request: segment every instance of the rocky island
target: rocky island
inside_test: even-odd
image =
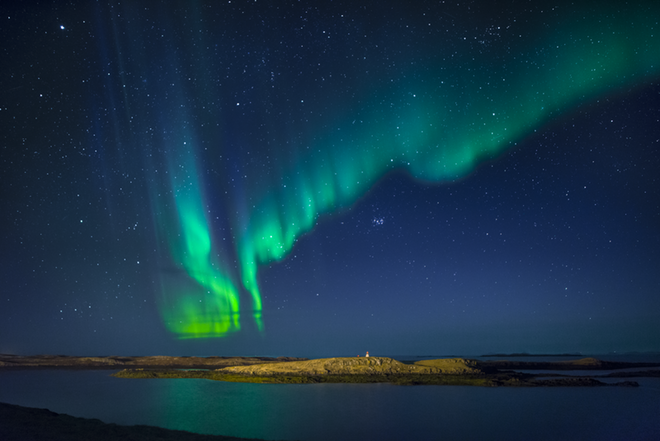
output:
[[[227,367],[210,370],[183,370],[125,369],[112,375],[121,378],[195,378],[235,382],[268,383],[389,383],[403,385],[455,385],[531,387],[548,386],[637,386],[637,382],[629,381],[608,383],[598,380],[594,374],[576,376],[553,373],[534,374],[516,371],[512,369],[576,370],[605,370],[659,366],[651,363],[612,363],[590,358],[569,361],[536,363],[500,361],[482,361],[460,358],[428,360],[406,363],[385,357],[341,357],[312,360],[298,360]],[[620,372],[618,377],[656,376],[659,371]]]
[[[305,358],[285,357],[238,357],[108,356],[79,357],[60,355],[43,355],[29,356],[0,354],[0,369],[95,369],[120,370],[112,375],[121,378],[195,378],[235,382],[268,383],[387,383],[403,385],[463,385],[486,386],[603,386],[607,385],[636,386],[634,381],[607,383],[597,378],[635,378],[660,376],[660,370],[649,369],[660,365],[656,363],[634,363],[612,362],[591,358],[552,362],[499,360],[487,361],[462,358],[445,358],[412,362],[399,361],[386,357],[339,357],[309,360]],[[585,371],[585,375],[566,375],[561,371]],[[553,371],[537,375],[524,371],[538,370]],[[616,371],[605,375],[594,375],[593,371]],[[630,368],[641,368],[631,372]]]

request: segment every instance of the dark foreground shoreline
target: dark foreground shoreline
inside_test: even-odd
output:
[[[257,439],[240,438],[226,436],[198,434],[186,431],[172,430],[147,425],[126,426],[105,423],[97,419],[80,418],[64,414],[59,414],[46,409],[31,408],[4,403],[0,403],[0,439],[4,441],[86,441],[90,440],[101,441],[137,440],[145,441],[245,441]]]

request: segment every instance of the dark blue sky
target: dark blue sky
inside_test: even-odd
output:
[[[653,2],[604,9],[582,4],[491,2],[440,3],[300,2],[279,5],[269,2],[235,1],[190,3],[46,2],[3,4],[1,18],[0,117],[1,136],[0,353],[328,356],[364,353],[389,355],[476,354],[491,352],[561,352],[660,351],[660,123],[660,28],[648,18],[659,12]]]

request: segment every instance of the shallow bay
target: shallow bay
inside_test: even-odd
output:
[[[419,439],[423,438],[464,439],[660,439],[660,378],[641,379],[639,388],[489,388],[458,386],[432,386],[410,387],[385,384],[326,384],[292,385],[229,383],[190,379],[126,380],[110,377],[112,371],[18,370],[0,372],[0,401],[24,406],[47,408],[55,412],[127,425],[142,424],[195,432],[267,439],[329,440],[334,439]]]

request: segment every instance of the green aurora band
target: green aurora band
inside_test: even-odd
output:
[[[170,249],[176,263],[189,277],[189,281],[169,284],[161,310],[166,325],[181,338],[221,336],[240,328],[239,283],[251,297],[251,314],[261,331],[262,303],[258,280],[259,267],[285,258],[301,236],[311,231],[321,216],[350,207],[388,172],[404,169],[415,179],[431,183],[447,182],[466,176],[480,163],[501,154],[548,121],[607,94],[652,81],[660,72],[660,7],[652,3],[622,11],[605,11],[602,6],[570,11],[552,27],[542,26],[526,35],[509,35],[495,47],[484,47],[482,52],[474,51],[474,43],[465,42],[465,53],[458,61],[432,57],[433,47],[427,59],[409,68],[407,80],[392,86],[387,78],[370,82],[359,110],[347,103],[347,111],[315,125],[295,147],[279,153],[274,171],[261,175],[255,165],[248,173],[255,177],[244,190],[244,204],[231,219],[240,282],[235,282],[231,268],[212,257],[217,254],[203,206],[204,199],[198,181],[174,178],[172,184],[178,215],[177,232],[169,231]],[[185,166],[186,176],[197,176],[192,159]]]
[[[169,174],[171,179],[170,183],[178,217],[178,234],[168,234],[170,250],[178,269],[185,271],[188,277],[183,281],[179,278],[168,281],[161,286],[165,302],[161,312],[170,330],[183,338],[222,336],[240,329],[239,314],[239,295],[226,267],[216,258],[217,254],[213,252],[210,230],[202,204],[203,199],[197,176],[198,176],[192,152],[188,151],[182,157],[186,163],[170,166]],[[183,141],[184,146],[188,146],[188,141]]]

